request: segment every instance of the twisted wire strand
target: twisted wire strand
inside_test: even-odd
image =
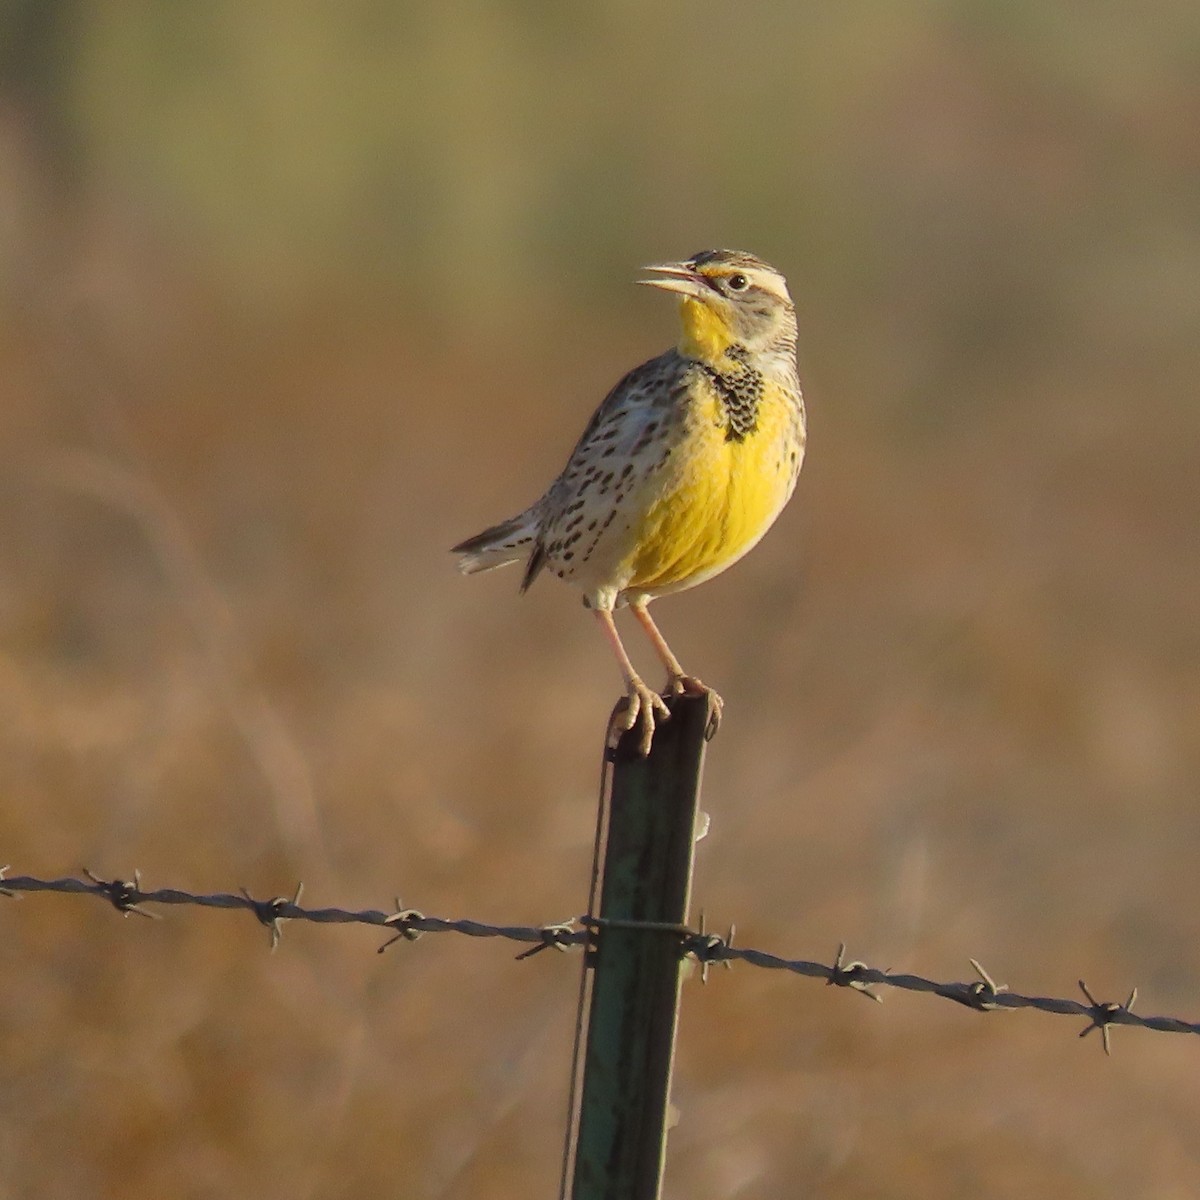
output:
[[[468,918],[446,919],[397,904],[392,912],[376,909],[313,908],[300,905],[302,886],[290,897],[254,898],[247,892],[202,894],[174,888],[144,889],[136,872],[133,880],[105,879],[85,870],[86,878],[70,877],[44,879],[26,875],[5,877],[0,868],[0,894],[12,897],[41,892],[94,896],[105,900],[124,915],[160,916],[146,906],[177,905],[246,910],[270,930],[272,948],[278,944],[282,921],[299,920],[319,924],[359,924],[377,927],[393,936],[380,949],[380,953],[398,939],[413,941],[425,933],[453,933],[474,938],[497,938],[528,945],[517,957],[523,959],[545,950],[589,945],[602,935],[606,921],[588,915],[538,926],[492,923]],[[941,982],[910,973],[896,973],[845,960],[844,944],[831,965],[804,959],[790,959],[766,951],[733,945],[733,929],[724,937],[706,932],[702,918],[699,930],[648,923],[646,931],[676,933],[683,953],[699,961],[704,981],[711,965],[741,962],[755,968],[784,971],[860,992],[872,1000],[881,1001],[881,987],[935,995],[981,1012],[1030,1008],[1049,1014],[1085,1018],[1089,1023],[1079,1036],[1100,1030],[1105,1051],[1110,1052],[1110,1028],[1120,1025],[1164,1032],[1200,1035],[1200,1022],[1167,1016],[1144,1016],[1132,1011],[1138,994],[1135,987],[1125,1002],[1098,1001],[1081,979],[1079,984],[1084,1000],[1021,994],[996,984],[977,960],[970,959],[978,980]]]

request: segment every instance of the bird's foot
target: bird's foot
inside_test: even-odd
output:
[[[665,695],[709,696],[712,703],[712,711],[705,733],[706,740],[711,740],[718,730],[722,718],[724,703],[721,696],[697,677],[681,673],[670,675],[665,691]]]
[[[698,696],[710,693],[716,697],[716,693],[697,677],[681,673],[672,673],[669,677],[664,691],[664,695],[685,695]]]
[[[618,702],[610,721],[610,745],[615,745],[623,734],[637,727],[639,732],[638,751],[644,757],[649,754],[657,722],[669,719],[670,713],[664,699],[637,677],[629,682],[626,695]]]

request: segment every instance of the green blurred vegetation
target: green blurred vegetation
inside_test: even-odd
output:
[[[685,236],[735,234],[796,255],[821,277],[878,275],[882,249],[934,273],[951,262],[997,270],[1013,260],[1076,266],[1100,237],[1120,241],[1190,225],[1198,201],[1191,83],[1200,67],[1200,35],[1190,6],[858,3],[823,12],[755,5],[645,6],[630,2],[568,9],[531,3],[440,6],[353,0],[345,5],[116,3],[90,4],[10,3],[11,61],[43,64],[41,106],[81,187],[132,189],[154,218],[186,233],[230,288],[279,299],[336,282],[402,291],[418,274],[428,297],[469,306],[475,296],[502,305],[562,277],[564,258],[579,262],[583,285],[614,292],[613,267]],[[993,258],[963,264],[963,251]]]
[[[1194,892],[1200,764],[1200,138],[1200,10],[1193,2],[1085,3],[609,4],[6,0],[0,8],[0,859],[29,872],[144,872],[149,883],[274,894],[305,878],[307,900],[383,906],[393,894],[436,914],[541,922],[583,906],[599,737],[618,679],[575,598],[552,582],[518,601],[513,578],[457,579],[445,547],[527,503],[551,477],[604,389],[674,336],[669,307],[631,282],[639,265],[721,244],[755,250],[787,272],[799,310],[812,445],[795,504],[744,565],[657,612],[683,660],[723,691],[728,717],[711,755],[697,900],[750,944],[822,957],[843,937],[857,957],[948,978],[973,954],[1015,987],[1061,994],[1079,973],[1107,996],[1141,986],[1141,1007],[1195,1015],[1200,978]],[[550,1193],[556,1176],[576,967],[546,954],[515,968],[502,952],[433,938],[377,958],[353,935],[291,928],[275,956],[243,922],[186,915],[146,928],[65,899],[1,905],[0,1195],[494,1197]],[[1121,1038],[1112,1063],[1035,1017],[988,1020],[899,998],[879,1010],[797,982],[738,972],[686,992],[668,1193],[696,1197],[1089,1197],[1156,1200],[1200,1191],[1195,1049],[1163,1035]]]

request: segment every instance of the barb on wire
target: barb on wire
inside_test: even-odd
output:
[[[876,992],[871,990],[870,982],[865,981],[860,974],[869,970],[865,962],[857,961],[845,962],[846,945],[843,941],[838,947],[833,965],[827,971],[826,985],[850,988],[872,1000],[881,1003],[883,998]]]
[[[707,984],[710,967],[715,963],[719,963],[729,970],[732,964],[726,952],[732,948],[735,932],[735,926],[731,924],[725,937],[706,931],[706,912],[702,909],[700,915],[699,928],[697,932],[685,938],[683,951],[700,963],[701,984]]]
[[[1133,1006],[1137,997],[1137,987],[1133,987],[1125,1004],[1097,1001],[1081,978],[1077,984],[1090,1003],[1089,1016],[1089,1024],[1080,1032],[1079,1037],[1084,1038],[1095,1029],[1100,1029],[1103,1049],[1106,1056],[1111,1055],[1110,1026],[1124,1016],[1131,1016]]]
[[[241,893],[196,894],[174,889],[145,890],[138,871],[131,880],[107,880],[85,869],[86,878],[42,879],[30,876],[7,876],[5,867],[0,870],[0,894],[18,898],[28,892],[90,894],[105,900],[124,916],[161,917],[147,905],[182,905],[247,910],[271,931],[271,948],[278,945],[281,921],[300,920],[322,924],[359,924],[380,927],[393,935],[380,951],[400,940],[414,941],[425,932],[451,932],[474,938],[501,938],[530,946],[516,957],[526,959],[546,950],[593,944],[608,927],[639,928],[659,936],[669,934],[679,938],[680,952],[699,961],[703,981],[712,965],[742,962],[761,969],[780,970],[857,991],[878,1002],[882,999],[877,989],[885,987],[936,995],[982,1013],[1028,1008],[1057,1015],[1084,1017],[1088,1022],[1080,1038],[1099,1028],[1104,1053],[1111,1054],[1111,1028],[1119,1024],[1162,1032],[1200,1034],[1200,1023],[1167,1016],[1144,1017],[1132,1011],[1138,992],[1134,987],[1124,1003],[1097,1000],[1082,980],[1078,983],[1086,1001],[1020,994],[995,981],[976,958],[968,960],[978,979],[964,982],[943,982],[874,968],[859,960],[846,961],[846,945],[840,944],[832,965],[800,959],[790,959],[756,949],[733,945],[734,927],[724,937],[707,931],[703,913],[699,929],[653,922],[611,921],[592,916],[538,926],[498,925],[467,919],[447,920],[396,903],[394,912],[300,907],[302,888],[298,885],[292,898],[254,899],[245,888]]]
[[[521,952],[515,956],[517,960],[523,960],[531,957],[547,949],[552,948],[561,952],[566,950],[573,943],[572,938],[575,931],[575,922],[573,918],[566,921],[545,926],[540,929],[542,937],[541,943]]]
[[[297,908],[303,892],[303,882],[298,880],[292,899],[281,896],[262,901],[255,900],[244,886],[239,889],[259,921],[268,928],[270,941],[269,945],[272,952],[278,947],[282,933],[281,922],[290,916],[289,910]]]
[[[139,906],[142,898],[140,871],[135,869],[133,880],[114,879],[107,881],[94,874],[89,868],[83,867],[84,873],[97,887],[100,893],[106,897],[117,911],[126,917],[132,913],[146,918],[158,920],[162,916]]]
[[[968,960],[980,979],[968,985],[967,995],[960,997],[952,997],[967,1006],[981,1012],[1004,1011],[996,1002],[996,998],[999,994],[1009,990],[1006,984],[997,985],[978,960],[972,958]]]
[[[392,945],[400,940],[417,941],[424,930],[414,927],[414,923],[425,920],[425,914],[418,910],[404,907],[398,896],[395,900],[396,912],[387,918],[384,924],[397,930],[393,937],[376,949],[380,955]]]

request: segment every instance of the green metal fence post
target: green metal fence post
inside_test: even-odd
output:
[[[682,928],[687,923],[700,785],[711,702],[707,696],[674,698],[671,719],[657,728],[649,757],[638,755],[635,737],[625,735],[615,750],[603,867],[598,942],[587,968],[593,971],[574,1159],[572,1200],[657,1200],[661,1186],[682,961]],[[664,929],[635,928],[625,922],[655,923]]]

